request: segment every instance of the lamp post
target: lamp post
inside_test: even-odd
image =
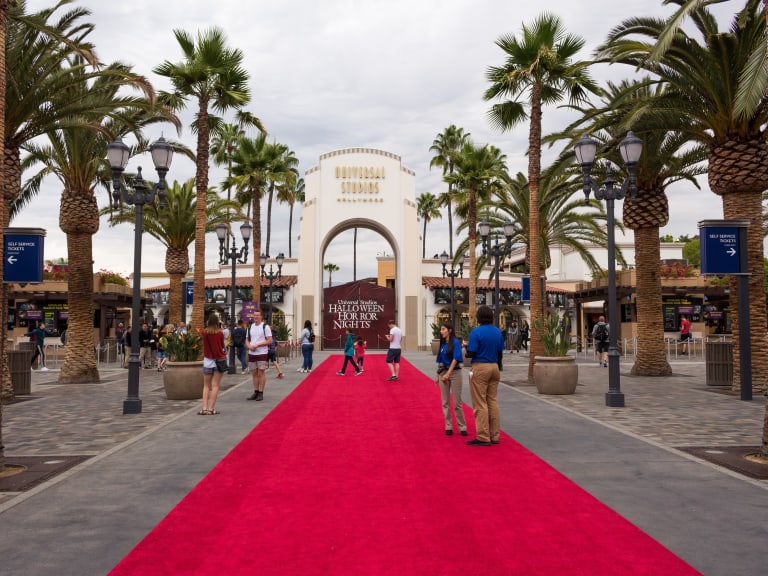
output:
[[[162,137],[149,147],[153,162],[160,180],[148,191],[146,182],[142,179],[141,167],[138,168],[138,173],[133,182],[127,185],[123,180],[122,176],[130,155],[129,147],[119,137],[107,146],[107,158],[111,166],[113,178],[113,204],[115,208],[119,207],[121,199],[128,204],[134,206],[135,216],[134,241],[134,264],[132,306],[131,353],[128,364],[128,387],[127,396],[123,404],[123,414],[137,414],[142,412],[142,402],[139,396],[140,365],[139,350],[141,283],[141,268],[143,209],[144,205],[154,203],[157,194],[160,201],[160,208],[164,207],[166,183],[165,178],[171,163],[173,151],[170,145]]]
[[[485,219],[478,224],[478,231],[481,237],[482,243],[482,250],[483,256],[491,255],[494,259],[494,273],[495,277],[494,298],[494,320],[495,326],[500,327],[500,283],[499,275],[501,258],[511,254],[512,246],[512,238],[514,234],[514,225],[508,218],[503,225],[505,240],[503,244],[500,244],[498,234],[495,239],[495,243],[491,246],[490,239],[490,232],[491,226]]]
[[[625,139],[619,143],[619,149],[629,175],[620,187],[616,187],[609,164],[607,168],[602,188],[591,178],[590,174],[596,155],[598,142],[585,134],[575,145],[575,156],[583,171],[583,190],[588,203],[590,192],[594,192],[595,199],[606,200],[608,245],[608,302],[609,348],[608,354],[609,366],[609,390],[606,394],[606,407],[625,407],[624,396],[620,389],[620,369],[619,364],[620,356],[617,345],[617,325],[615,262],[615,239],[614,206],[615,200],[622,200],[628,190],[630,194],[630,201],[634,201],[634,196],[637,190],[636,177],[637,166],[642,152],[642,141],[630,131]]]
[[[455,276],[463,276],[463,266],[465,258],[462,255],[458,261],[458,268],[454,268],[452,264],[449,272],[447,266],[449,256],[444,250],[440,256],[442,267],[443,277],[450,276],[451,290],[451,321],[455,330],[457,327],[456,323],[455,304]]]
[[[267,260],[267,256],[262,253],[260,258],[261,268],[261,278],[268,278],[269,282],[268,295],[269,293],[269,317],[267,322],[271,327],[272,323],[272,292],[273,280],[281,278],[281,271],[284,261],[284,255],[281,251],[276,258],[277,268],[277,272],[273,273],[272,263],[270,264],[269,273],[265,272],[265,268]]]
[[[219,253],[220,257],[219,264],[225,264],[231,262],[232,275],[231,280],[230,332],[231,338],[235,330],[236,269],[237,263],[246,264],[248,255],[248,243],[251,237],[252,225],[248,222],[244,222],[240,227],[243,243],[241,248],[237,250],[234,234],[231,237],[231,248],[226,246],[229,227],[224,223],[219,223],[216,227],[216,233],[220,244]],[[229,348],[229,355],[228,374],[236,374],[235,351],[235,346],[231,345]]]

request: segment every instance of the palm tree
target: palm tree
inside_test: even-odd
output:
[[[606,42],[597,52],[600,58],[641,68],[651,73],[665,88],[635,111],[635,119],[649,129],[677,130],[686,138],[704,145],[709,149],[708,179],[711,190],[722,197],[724,218],[729,219],[748,219],[751,223],[747,233],[747,254],[749,278],[749,294],[739,294],[733,279],[730,292],[732,309],[738,309],[738,298],[748,298],[751,318],[758,319],[750,325],[753,375],[757,389],[768,389],[768,348],[765,344],[765,302],[761,211],[762,192],[768,187],[768,171],[764,143],[768,133],[768,97],[766,93],[768,74],[765,63],[766,27],[760,0],[747,0],[742,10],[734,16],[730,31],[721,32],[705,3],[690,8],[695,37],[680,29],[672,38],[669,47],[658,60],[651,60],[651,54],[665,30],[674,25],[674,21],[654,18],[633,18],[625,21],[611,31]],[[740,387],[738,338],[734,338],[734,388]],[[733,335],[738,335],[739,317],[733,316]],[[686,0],[669,0],[682,7]]]
[[[328,280],[328,288],[332,287],[332,276],[333,272],[336,272],[340,270],[339,266],[336,265],[332,263],[326,263],[323,267],[323,269],[327,271],[329,273]]]
[[[455,157],[470,138],[470,134],[452,124],[448,127],[434,139],[429,151],[436,154],[430,161],[430,169],[434,167],[441,167],[444,177],[453,173]],[[440,205],[447,208],[449,231],[449,256],[453,258],[453,240],[454,236],[453,228],[452,186],[449,182],[448,191],[440,196]]]
[[[469,296],[469,318],[474,319],[477,305],[476,300],[477,269],[476,265],[477,209],[478,201],[490,194],[491,189],[496,185],[506,169],[498,150],[489,145],[477,146],[470,141],[465,143],[460,152],[454,159],[455,172],[444,177],[445,181],[454,186],[453,190],[459,192],[460,196],[456,201],[466,207],[466,222],[469,240],[469,273],[470,277]]]
[[[433,219],[441,218],[441,213],[438,206],[438,199],[430,192],[421,193],[417,198],[417,212],[423,221],[422,258],[425,258],[426,250],[426,234],[427,224]]]
[[[268,180],[270,164],[270,158],[266,136],[262,133],[253,138],[242,138],[233,156],[232,183],[238,191],[236,199],[240,205],[248,206],[248,213],[252,212],[252,223],[253,227],[252,238],[254,259],[253,270],[254,283],[253,288],[253,300],[259,303],[261,287],[260,276],[261,232],[261,202]]]
[[[194,284],[198,287],[205,286],[205,238],[207,218],[206,214],[208,186],[209,143],[210,127],[220,121],[210,113],[211,107],[219,113],[231,109],[239,110],[251,100],[248,85],[249,75],[243,65],[243,54],[240,50],[227,47],[225,34],[221,29],[214,27],[202,33],[198,32],[197,41],[185,31],[178,29],[174,30],[174,35],[182,50],[184,59],[177,63],[165,61],[154,69],[155,74],[171,79],[173,92],[162,92],[159,98],[174,110],[182,110],[186,105],[186,100],[192,98],[198,104],[195,119],[197,134],[196,159],[196,206],[194,262]],[[194,291],[192,326],[204,327],[204,290],[198,289]]]
[[[270,158],[267,210],[267,229],[266,252],[268,258],[270,255],[270,248],[273,200],[276,189],[283,185],[289,185],[298,177],[298,166],[299,162],[295,155],[295,153],[286,146],[275,142],[268,146],[268,154]]]
[[[607,247],[606,213],[602,203],[592,197],[585,209],[584,199],[573,197],[572,190],[581,186],[581,173],[560,174],[547,169],[542,175],[540,190],[540,228],[537,236],[544,263],[547,268],[551,265],[551,249],[555,246],[564,246],[579,255],[593,273],[601,270],[591,251],[592,246]],[[526,263],[529,257],[532,240],[530,233],[528,213],[530,208],[528,179],[519,172],[514,178],[505,177],[503,186],[496,188],[490,197],[478,203],[478,209],[490,224],[492,229],[501,229],[506,220],[512,221],[515,230],[510,243],[526,246]],[[459,247],[459,252],[466,249],[468,244],[465,240]],[[619,249],[617,256],[620,262],[625,263]],[[459,226],[459,231],[466,230],[466,223]]]
[[[145,146],[140,129],[156,122],[178,122],[167,109],[155,106],[154,93],[142,78],[133,74],[128,66],[117,63],[100,68],[100,75],[94,79],[80,67],[72,67],[69,86],[57,96],[63,100],[87,100],[92,101],[92,112],[79,117],[76,126],[47,132],[48,143],[29,142],[24,146],[28,153],[21,167],[41,164],[43,169],[27,181],[16,204],[25,202],[39,190],[40,181],[48,175],[55,175],[63,185],[59,221],[61,230],[67,234],[67,251],[69,259],[68,300],[69,307],[68,338],[64,362],[59,378],[60,383],[78,383],[99,381],[98,369],[93,354],[92,319],[93,280],[92,237],[99,229],[99,214],[95,193],[96,188],[102,180],[109,135],[133,132],[139,139],[139,146]],[[144,98],[123,94],[125,87],[138,87],[144,90]]]
[[[181,320],[184,303],[182,282],[189,269],[189,255],[188,248],[195,240],[196,196],[194,189],[194,177],[181,184],[176,181],[166,188],[165,206],[161,209],[158,204],[147,204],[143,209],[143,231],[156,239],[166,247],[165,268],[170,277],[169,312],[169,322],[176,324]],[[206,231],[213,231],[218,223],[222,221],[230,222],[232,212],[238,217],[242,217],[235,202],[221,199],[215,192],[210,191],[206,196],[208,204],[207,211]],[[120,211],[115,213],[110,205],[100,212],[108,216],[110,226],[121,224],[133,225],[135,221],[135,207],[122,205]]]
[[[562,133],[551,138],[568,138],[573,144],[586,127],[602,144],[601,157],[608,157],[615,165],[622,165],[616,148],[618,142],[630,128],[644,140],[644,152],[637,169],[637,192],[634,199],[626,198],[623,204],[623,223],[634,231],[635,253],[643,256],[636,259],[638,343],[635,363],[632,368],[632,374],[652,376],[671,374],[664,343],[664,322],[661,313],[660,228],[668,223],[669,211],[666,187],[683,179],[698,187],[697,176],[706,172],[707,149],[703,144],[692,143],[679,132],[662,129],[644,130],[642,123],[634,121],[633,109],[644,106],[648,99],[658,96],[663,88],[648,79],[608,84],[604,97],[599,104],[576,108],[584,115]],[[560,159],[570,167],[574,167],[572,146]]]
[[[288,257],[292,258],[292,231],[294,207],[296,202],[303,203],[305,200],[305,182],[303,178],[297,177],[293,183],[285,185],[282,189],[284,193],[284,201],[289,204],[289,216],[288,239]]]
[[[489,118],[493,127],[504,131],[529,120],[528,175],[530,194],[529,229],[539,230],[539,197],[541,162],[542,107],[546,104],[554,104],[567,97],[572,104],[585,100],[588,92],[598,93],[599,89],[588,74],[588,62],[573,60],[584,45],[584,40],[577,36],[566,34],[558,17],[544,12],[529,26],[523,25],[520,39],[511,34],[500,37],[495,43],[506,55],[505,64],[488,68],[486,76],[491,85],[485,92],[485,101],[507,99],[493,105],[489,111]],[[538,281],[531,281],[531,324],[542,320],[542,307],[543,291]],[[530,277],[537,280],[542,274],[540,247],[535,243],[530,248]],[[535,330],[532,335],[528,377],[532,381],[535,356],[543,353],[540,334]],[[527,105],[519,99],[526,95]]]

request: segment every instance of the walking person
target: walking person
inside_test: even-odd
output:
[[[247,332],[243,320],[241,319],[234,328],[232,336],[232,342],[235,347],[235,354],[241,365],[241,373],[245,375],[248,371],[247,360],[247,351],[245,346],[246,342]]]
[[[215,314],[211,314],[208,320],[206,328],[203,332],[203,348],[204,352],[203,371],[204,383],[202,401],[202,407],[197,415],[216,415],[221,414],[215,408],[217,398],[223,373],[227,370],[227,366],[224,334],[220,328],[219,317]]]
[[[681,328],[680,341],[682,344],[682,354],[687,356],[688,352],[688,342],[692,339],[691,328],[691,323],[687,316],[682,316],[681,323]]]
[[[595,345],[595,351],[599,364],[604,367],[608,367],[608,356],[610,328],[608,324],[605,322],[605,318],[602,314],[599,318],[598,323],[594,326],[592,331],[593,341]]]
[[[462,436],[468,436],[462,401],[462,366],[463,358],[461,341],[455,336],[453,324],[449,322],[443,322],[440,328],[441,340],[440,349],[437,356],[437,380],[441,393],[442,408],[445,426],[445,434],[449,436],[453,435],[453,427],[451,409],[451,396],[453,399],[453,412],[457,426]]]
[[[393,319],[388,322],[389,330],[389,334],[386,335],[387,340],[390,342],[387,354],[386,361],[390,368],[391,376],[386,380],[391,381],[397,381],[399,378],[400,360],[402,351],[401,350],[402,332]]]
[[[313,364],[313,358],[315,335],[312,329],[312,323],[310,320],[306,320],[301,335],[301,349],[303,358],[303,362],[302,366],[298,372],[307,373],[311,372]]]
[[[173,333],[173,325],[171,324],[165,326],[157,342],[157,367],[158,373],[167,369],[167,362],[169,361],[170,355],[168,351],[168,339]]]
[[[115,332],[115,336],[117,341],[117,349],[118,355],[120,359],[120,364],[121,368],[125,366],[125,362],[126,358],[125,353],[126,353],[125,336],[126,332],[125,330],[124,323],[120,322],[117,327]]]
[[[253,393],[247,400],[262,401],[266,382],[266,371],[268,364],[268,349],[273,339],[272,333],[270,327],[263,322],[261,311],[258,310],[254,312],[253,320],[247,332],[248,368],[252,376]]]
[[[355,371],[355,376],[362,374],[362,371],[356,362],[354,357],[355,351],[355,337],[350,329],[346,329],[346,334],[347,334],[344,347],[344,360],[343,365],[340,371],[336,372],[337,375],[344,376],[348,363],[351,363]]]
[[[132,352],[133,342],[133,338],[132,325],[128,325],[124,334],[124,353],[122,367],[126,369],[128,368],[128,360]]]
[[[367,341],[362,340],[362,337],[358,336],[355,341],[354,348],[357,364],[359,368],[360,372],[364,372],[364,364],[365,354],[367,346]]]
[[[150,368],[151,360],[151,351],[149,342],[152,337],[152,333],[147,323],[143,323],[139,335],[139,344],[140,348],[139,355],[139,360],[142,367],[146,369]]]
[[[493,312],[490,307],[483,305],[476,310],[476,318],[478,325],[470,334],[467,346],[467,357],[472,359],[470,385],[474,416],[476,425],[476,438],[467,442],[471,446],[489,446],[499,443],[500,431],[500,416],[498,402],[498,387],[500,379],[499,365],[505,346],[501,331],[493,325]]]
[[[47,371],[44,342],[46,336],[55,336],[55,333],[48,330],[47,331],[45,322],[41,320],[38,324],[36,328],[31,330],[23,335],[30,337],[30,341],[35,343],[35,349],[31,361],[31,366],[34,367],[37,359],[40,358],[40,371]]]
[[[517,323],[513,322],[511,325],[509,332],[510,355],[516,351],[520,354],[520,332]]]

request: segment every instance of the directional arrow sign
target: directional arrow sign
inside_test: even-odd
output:
[[[746,240],[747,228],[739,221],[707,221],[699,224],[700,229],[701,273],[706,274],[714,274],[721,275],[746,273]]]
[[[3,268],[3,281],[7,283],[41,283],[43,279],[44,238],[46,230],[27,228],[7,228],[4,235],[3,256],[6,264]]]

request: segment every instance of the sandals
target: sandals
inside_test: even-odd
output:
[[[219,415],[222,414],[218,411],[214,409],[215,410],[204,410],[202,409],[197,412],[197,415]]]
[[[210,415],[220,415],[220,412],[214,409],[215,410],[209,410],[208,413]]]

